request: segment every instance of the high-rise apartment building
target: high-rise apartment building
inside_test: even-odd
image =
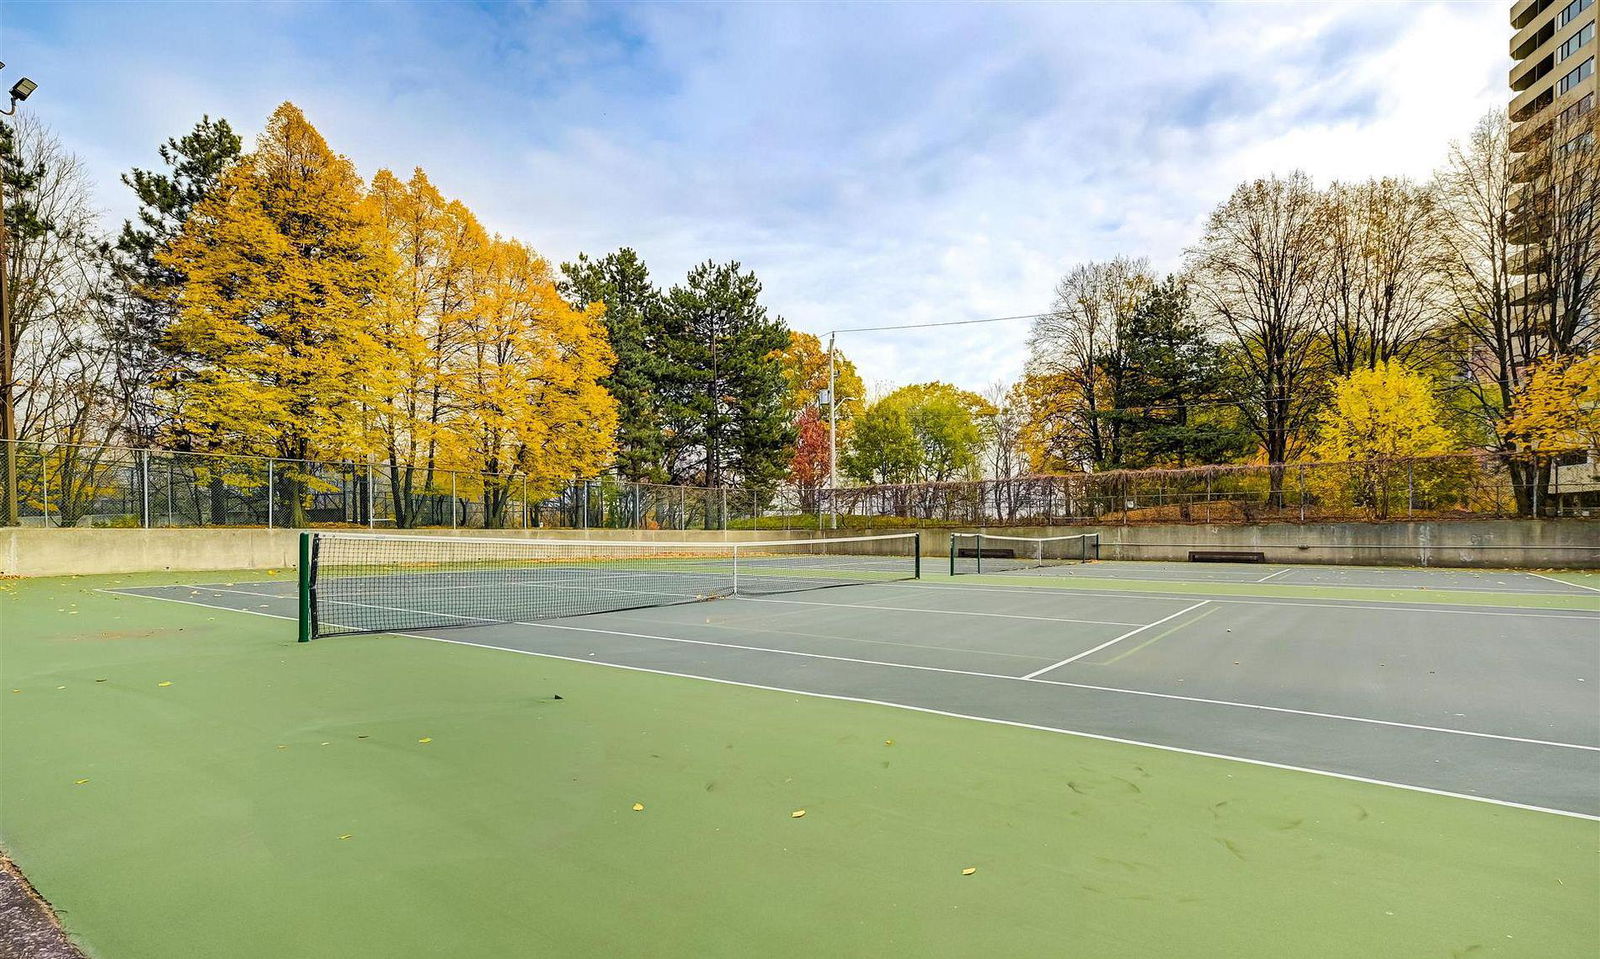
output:
[[[1511,56],[1517,62],[1510,72],[1512,136],[1513,150],[1522,154],[1559,128],[1576,128],[1574,121],[1594,108],[1597,93],[1596,62],[1596,16],[1600,9],[1595,0],[1515,0],[1511,10],[1512,39]]]
[[[1600,281],[1594,274],[1595,261],[1589,252],[1600,224],[1595,205],[1600,193],[1600,151],[1597,147],[1597,17],[1600,13],[1600,0],[1515,0],[1511,7],[1512,55],[1509,147],[1514,156],[1510,167],[1516,190],[1509,240],[1521,248],[1512,270],[1519,278],[1515,299],[1531,328],[1548,341],[1532,352],[1594,349],[1600,340],[1593,315]]]

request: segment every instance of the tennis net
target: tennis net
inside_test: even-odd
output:
[[[623,542],[599,540],[553,540],[319,532],[302,534],[301,640],[344,633],[385,632],[530,621],[692,602],[734,595],[761,595],[916,578],[920,574],[919,537],[916,533],[762,542]]]
[[[1091,533],[1053,537],[1028,537],[1006,536],[977,533],[952,533],[950,555],[950,574],[1001,572],[1065,564],[1086,563],[1099,558],[1099,533]]]

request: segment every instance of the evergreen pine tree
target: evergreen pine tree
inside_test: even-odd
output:
[[[718,265],[709,261],[692,268],[684,285],[673,287],[666,296],[666,317],[659,349],[662,366],[658,383],[673,480],[715,486],[741,484],[759,489],[774,487],[787,472],[795,435],[779,353],[789,345],[789,330],[781,318],[770,317],[759,301],[762,287],[753,272],[743,272],[738,261]]]
[[[1191,307],[1189,295],[1181,281],[1171,278],[1144,294],[1122,332],[1120,351],[1101,360],[1115,386],[1112,409],[1101,413],[1119,437],[1121,460],[1116,467],[1140,468],[1223,462],[1247,450],[1251,439],[1227,408],[1205,405],[1224,391],[1227,370],[1220,348],[1208,340]]]
[[[240,158],[243,143],[227,121],[204,116],[187,135],[168,140],[158,151],[167,172],[133,169],[120,177],[138,199],[135,221],[124,221],[119,237],[104,250],[120,283],[114,310],[110,311],[116,325],[109,337],[116,352],[116,370],[129,411],[129,427],[133,440],[141,445],[155,441],[160,430],[159,413],[149,386],[171,357],[161,346],[164,335],[177,316],[176,291],[186,278],[181,270],[158,259],[158,255],[178,236],[194,207],[216,189],[225,171]]]
[[[662,294],[650,281],[647,267],[634,250],[625,247],[596,260],[581,253],[575,262],[561,264],[564,277],[559,289],[576,311],[596,302],[605,305],[603,321],[617,363],[601,382],[617,401],[618,411],[616,469],[624,479],[641,482],[662,482],[668,478],[667,447],[658,399],[658,383],[662,370],[657,356],[663,319]]]

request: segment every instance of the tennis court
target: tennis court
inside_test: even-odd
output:
[[[6,840],[17,860],[95,955],[644,954],[1036,955],[1074,943],[1088,956],[1581,955],[1600,941],[1593,849],[1600,809],[1600,583],[1594,574],[1073,561],[972,574],[890,538],[809,548],[660,543],[601,547],[458,539],[395,551],[399,538],[332,534],[317,545],[315,641],[296,643],[303,589],[292,571],[200,575],[150,574],[7,584]]]
[[[503,554],[484,564],[460,558],[492,551],[498,541],[416,541],[418,553],[386,558],[394,537],[336,537],[362,549],[325,608],[331,632],[388,630],[441,641],[865,701],[1113,738],[1592,816],[1600,814],[1600,592],[1585,584],[1518,572],[1155,563],[1071,563],[974,576],[913,577],[912,537],[870,537],[860,543],[898,555],[862,555],[841,539],[831,553],[755,551],[733,596],[734,565],[707,548],[651,544],[635,559],[585,544],[524,562],[525,542],[505,540]],[[261,586],[200,584],[128,590],[142,596],[297,618],[296,584]],[[1270,594],[1197,595],[1162,591],[1165,584],[1270,586]],[[1112,581],[1138,590],[1102,591],[1095,585]]]

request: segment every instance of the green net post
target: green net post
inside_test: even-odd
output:
[[[921,536],[919,530],[914,536],[914,578],[921,579],[921,563],[922,559],[921,550]]]
[[[300,532],[299,538],[298,581],[298,642],[305,643],[312,639],[313,623],[311,604],[311,584],[312,566],[311,562],[312,544],[312,534],[308,532]]]

